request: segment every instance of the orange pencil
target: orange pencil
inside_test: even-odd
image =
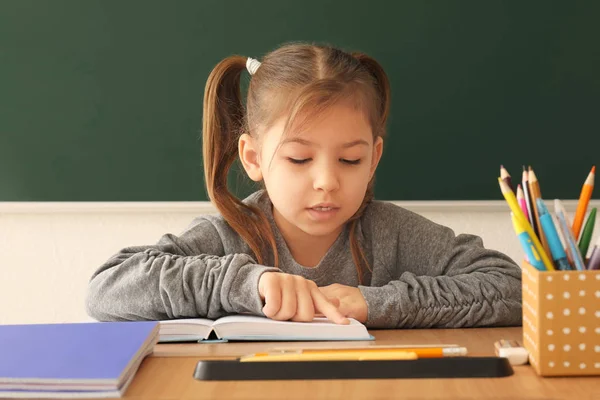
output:
[[[539,182],[531,166],[529,166],[529,177],[528,181],[530,192],[529,194],[531,199],[533,212],[534,214],[531,218],[535,218],[536,224],[538,228],[537,234],[542,245],[547,254],[551,254],[551,252],[545,235],[541,226],[537,204],[537,199],[542,197]]]
[[[465,347],[451,347],[429,348],[416,347],[412,348],[408,347],[406,348],[372,349],[367,348],[347,349],[292,349],[284,351],[277,351],[249,354],[241,357],[240,362],[282,361],[300,361],[323,360],[360,360],[368,357],[368,359],[378,359],[393,358],[394,355],[410,357],[410,353],[414,355],[413,359],[416,358],[430,358],[457,357],[466,356],[468,352]]]
[[[595,166],[593,166],[582,188],[572,227],[574,237],[577,241],[579,239],[579,235],[581,230],[588,206],[594,188],[595,172]]]
[[[467,349],[463,347],[416,347],[406,346],[408,347],[394,348],[393,347],[387,348],[368,348],[342,349],[305,349],[301,351],[304,354],[315,354],[326,353],[330,354],[341,353],[369,353],[373,354],[382,353],[386,353],[395,351],[412,352],[416,353],[419,358],[451,357],[454,356],[463,356],[467,355]]]

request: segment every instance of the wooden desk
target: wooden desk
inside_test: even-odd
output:
[[[465,346],[473,356],[493,356],[493,342],[500,339],[515,339],[521,341],[522,328],[490,328],[484,329],[428,330],[375,330],[371,332],[377,339],[373,342],[293,343],[247,343],[197,344],[163,344],[156,347],[154,355],[145,359],[125,396],[129,399],[345,399],[378,399],[399,398],[422,399],[508,399],[522,400],[527,399],[559,399],[600,400],[600,377],[554,378],[539,378],[530,366],[514,367],[515,372],[513,376],[503,378],[441,379],[350,380],[210,382],[196,381],[192,376],[197,361],[201,359],[226,359],[274,347],[313,347],[336,346],[342,347],[371,345],[453,343]]]

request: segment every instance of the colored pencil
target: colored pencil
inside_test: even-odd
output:
[[[468,353],[467,348],[463,347],[411,347],[409,346],[404,348],[396,348],[392,347],[386,348],[382,348],[330,349],[293,349],[282,351],[272,351],[257,353],[253,353],[245,355],[240,358],[240,362],[257,361],[271,361],[280,360],[284,361],[292,360],[296,357],[306,357],[305,360],[310,360],[312,356],[321,356],[321,359],[332,359],[337,356],[352,359],[359,359],[366,355],[370,355],[374,357],[377,355],[383,356],[395,354],[414,353],[419,358],[465,357]]]
[[[555,199],[555,213],[558,221],[558,225],[566,245],[566,251],[569,259],[572,260],[573,264],[577,270],[585,270],[585,265],[582,256],[570,227],[570,222],[563,205],[559,199]]]
[[[532,202],[532,206],[534,214],[533,218],[535,219],[538,229],[537,233],[540,241],[543,247],[547,254],[551,254],[550,252],[550,248],[540,223],[538,206],[537,205],[537,199],[542,197],[540,188],[539,183],[532,167],[530,165],[529,170],[529,178],[530,198]]]
[[[592,270],[596,270],[600,269],[600,237],[598,237],[597,241],[594,247],[593,247],[592,251],[587,267],[587,269]]]
[[[524,192],[522,188],[521,184],[518,184],[516,197],[519,204],[526,218],[529,220],[529,217],[527,205],[526,201],[524,197]]]
[[[541,229],[543,230],[548,242],[550,248],[552,259],[556,268],[559,270],[570,270],[572,269],[565,252],[551,215],[542,199],[538,199],[537,204],[540,216]]]
[[[579,239],[580,232],[583,222],[594,187],[595,173],[595,166],[593,166],[582,188],[576,212],[573,221],[573,226],[572,228],[575,239]]]
[[[541,258],[534,245],[531,236],[527,232],[522,221],[517,220],[513,212],[510,213],[513,225],[514,231],[518,238],[525,253],[525,257],[526,261],[530,263],[535,268],[542,271],[546,270]]]
[[[512,186],[511,176],[503,165],[501,165],[500,168],[500,176],[502,180],[506,182],[509,187],[513,192],[514,193],[515,191],[513,185]]]
[[[583,259],[587,258],[586,257],[593,233],[594,228],[596,219],[596,215],[597,209],[593,207],[590,213],[584,226],[578,245]]]
[[[533,214],[531,206],[531,202],[529,193],[528,178],[528,171],[526,167],[527,166],[523,166],[522,181],[522,187],[524,194],[528,211],[528,215],[527,216],[530,223],[534,231],[537,235],[537,227],[535,226],[535,222],[532,218]]]
[[[551,260],[541,244],[519,206],[514,194],[508,185],[498,176],[498,181],[503,195],[509,207],[514,214],[515,218],[520,222],[525,230],[529,235],[534,244],[534,246],[542,261],[546,269],[553,272],[555,269]]]
[[[521,185],[522,184],[518,184],[517,189],[517,200],[527,220],[531,223],[529,215],[529,213],[527,201],[524,196],[525,194]],[[530,260],[528,253],[524,256],[526,261],[531,263]]]
[[[323,361],[359,361],[392,360],[415,360],[419,358],[416,352],[400,351],[391,351],[387,353],[378,353],[356,352],[349,351],[344,353],[338,352],[307,353],[285,354],[271,354],[267,353],[261,354],[251,354],[241,357],[239,361],[244,363],[247,362],[290,362]]]

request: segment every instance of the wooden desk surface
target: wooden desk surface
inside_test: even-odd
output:
[[[145,359],[126,394],[126,399],[336,399],[379,399],[396,398],[425,399],[557,399],[600,400],[600,377],[540,378],[530,366],[514,367],[514,375],[502,378],[345,380],[208,382],[197,381],[191,376],[199,359],[226,359],[275,347],[314,347],[335,346],[342,347],[372,345],[413,344],[457,344],[467,347],[471,356],[493,356],[493,342],[500,339],[513,339],[521,341],[522,328],[487,328],[482,329],[428,330],[372,330],[377,341],[369,342],[295,343],[248,343],[194,344],[162,344],[157,346],[153,355]]]

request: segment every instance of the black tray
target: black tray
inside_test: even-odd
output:
[[[448,378],[503,377],[513,375],[513,369],[506,358],[494,357],[449,357],[445,358],[427,358],[415,360],[331,361],[271,362],[240,362],[236,360],[215,360],[199,361],[194,372],[194,379],[206,381],[272,380],[341,379],[388,379],[411,378]]]

